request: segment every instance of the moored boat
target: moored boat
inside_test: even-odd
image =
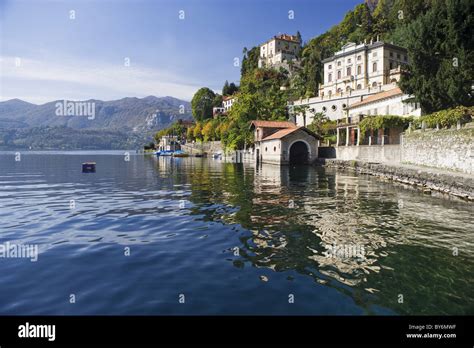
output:
[[[155,152],[155,155],[158,156],[171,156],[173,155],[173,151],[167,150],[161,150],[163,151],[159,151]]]
[[[173,157],[187,157],[190,155],[180,150],[178,150],[173,153]]]

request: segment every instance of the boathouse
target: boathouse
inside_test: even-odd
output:
[[[263,121],[257,120],[251,122],[251,127],[254,131],[254,139],[255,145],[254,152],[256,163],[265,163],[281,165],[294,164],[311,164],[318,156],[318,149],[320,137],[305,127],[297,127],[293,122],[279,121]]]

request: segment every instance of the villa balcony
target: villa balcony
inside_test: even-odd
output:
[[[400,65],[399,67],[392,69],[391,68],[388,72],[389,75],[393,75],[400,74],[402,71],[402,69]]]

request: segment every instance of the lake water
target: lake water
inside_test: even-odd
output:
[[[127,162],[123,152],[22,153],[19,161],[15,161],[15,153],[0,153],[0,243],[11,247],[38,246],[38,261],[15,257],[0,257],[0,314],[296,314],[300,315],[383,314],[474,314],[474,257],[473,204],[424,194],[411,188],[383,182],[375,178],[321,168],[263,166],[257,169],[249,164],[237,164],[198,158],[161,158],[132,154]],[[97,173],[81,173],[81,162],[97,161]]]

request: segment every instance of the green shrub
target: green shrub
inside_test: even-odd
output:
[[[367,131],[372,130],[382,129],[389,128],[397,128],[404,129],[408,127],[409,123],[413,121],[413,117],[406,117],[391,115],[380,115],[378,116],[368,116],[364,117],[362,121],[359,124],[360,129],[361,133],[361,137],[364,137]]]
[[[455,125],[459,122],[462,124],[472,121],[472,116],[474,111],[474,107],[470,107],[458,106],[458,107],[450,109],[443,110],[419,117],[415,122],[417,128],[421,127],[422,123],[425,122],[427,128],[436,128],[437,124],[441,128],[448,128]]]

